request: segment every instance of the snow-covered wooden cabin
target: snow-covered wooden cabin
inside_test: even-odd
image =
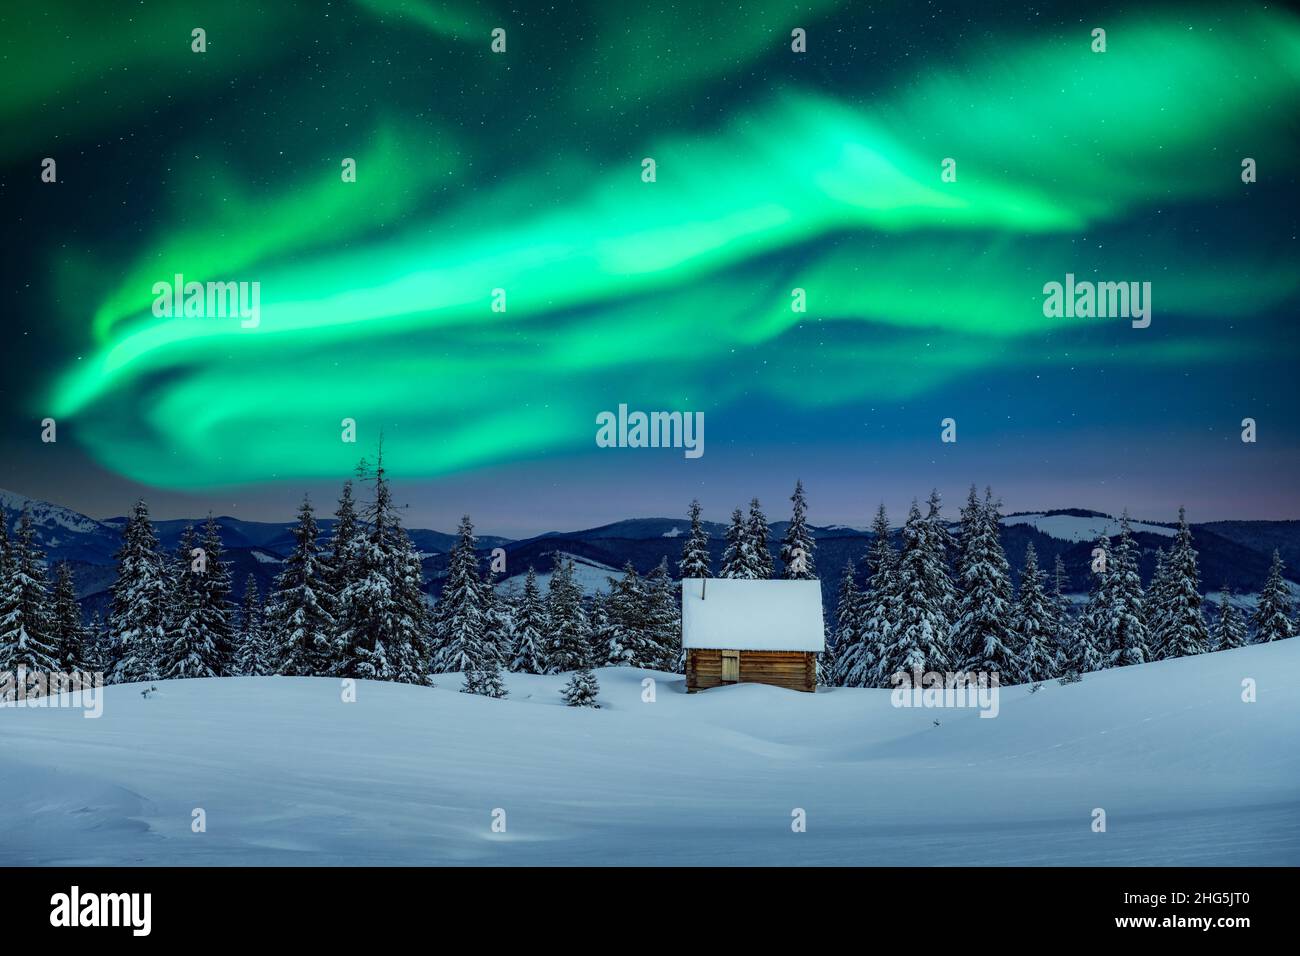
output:
[[[817,654],[825,649],[821,589],[817,580],[686,579],[682,581],[682,622],[688,692],[739,682],[758,682],[809,692],[815,691]]]

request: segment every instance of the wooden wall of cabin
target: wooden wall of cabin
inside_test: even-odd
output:
[[[808,692],[814,691],[816,684],[816,654],[809,652],[787,651],[739,651],[739,681],[770,684]],[[723,652],[719,649],[687,649],[686,669],[688,693],[723,685]]]

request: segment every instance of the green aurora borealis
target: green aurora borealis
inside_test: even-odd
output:
[[[35,228],[40,157],[58,156],[63,194],[89,190],[98,176],[149,198],[85,209],[106,224],[37,245],[30,255],[47,279],[37,290],[57,327],[61,353],[24,381],[24,415],[55,415],[98,466],[138,483],[176,489],[343,476],[359,453],[339,440],[340,419],[356,418],[365,444],[384,428],[386,451],[406,475],[429,478],[591,453],[595,413],[625,403],[740,419],[744,409],[781,409],[779,427],[833,446],[844,415],[946,395],[959,420],[982,416],[989,380],[1017,402],[1013,373],[1098,367],[1173,380],[1200,366],[1242,370],[1280,357],[1272,329],[1294,312],[1298,280],[1290,215],[1248,194],[1293,163],[1300,95],[1300,20],[1275,8],[1116,10],[1035,27],[1023,17],[943,32],[899,55],[906,6],[873,17],[845,4],[756,4],[744,16],[718,11],[677,17],[655,8],[522,17],[501,6],[368,1],[330,6],[338,23],[316,22],[311,6],[222,3],[191,15],[162,5],[135,24],[88,23],[62,12],[78,65],[39,55],[38,40],[57,25],[34,23],[10,33],[9,56],[0,111],[13,131],[0,152],[12,197],[15,169],[32,178],[23,223]],[[1135,332],[1124,321],[1043,318],[1041,286],[1064,275],[1153,282],[1154,326]],[[235,320],[153,317],[151,285],[179,273],[189,280],[260,281],[261,325],[247,331]],[[112,150],[104,166],[76,157],[78,138],[98,144],[142,128],[156,147]],[[409,76],[425,60],[441,60],[418,95]],[[488,32],[500,24],[510,35],[506,54],[490,53]],[[207,28],[209,52],[189,53],[190,26]],[[809,53],[790,53],[790,27],[808,29]],[[1241,157],[1257,159],[1262,183],[1241,183]],[[1107,53],[1089,51],[1091,26],[1107,28]],[[1199,428],[1165,409],[1152,414],[1165,427]],[[339,181],[342,158],[357,159],[357,183]],[[792,288],[807,290],[808,314],[790,311]],[[957,183],[939,181],[944,157],[958,160]],[[641,182],[641,158],[657,160],[657,182]],[[496,287],[507,291],[506,313],[489,309]],[[708,436],[722,456],[728,437],[713,425]],[[312,44],[336,51],[315,63]]]

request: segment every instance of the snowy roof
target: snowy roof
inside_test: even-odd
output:
[[[690,648],[744,650],[823,651],[824,645],[821,587],[817,580],[684,579],[682,583],[683,647]]]

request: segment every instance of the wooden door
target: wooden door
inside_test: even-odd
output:
[[[733,651],[724,650],[721,652],[722,658],[722,673],[721,678],[723,682],[739,682],[739,651]]]

